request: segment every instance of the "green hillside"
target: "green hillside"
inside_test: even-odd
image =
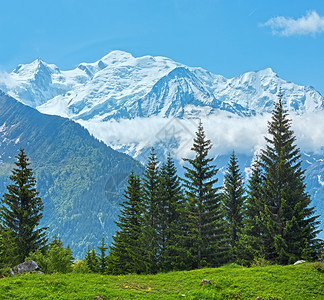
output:
[[[141,172],[142,168],[140,164],[130,157],[112,149],[90,135],[87,130],[72,121],[60,117],[45,115],[16,101],[0,92],[0,195],[2,196],[9,181],[9,176],[13,167],[13,162],[20,148],[24,148],[30,160],[37,182],[37,188],[44,203],[44,217],[41,225],[49,227],[49,235],[58,234],[66,245],[70,245],[75,256],[82,256],[87,248],[98,245],[103,234],[109,244],[116,229],[114,222],[117,218],[119,210],[119,205],[127,178],[131,171]]]
[[[202,269],[193,271],[162,273],[155,275],[136,275],[112,276],[89,274],[58,274],[52,275],[32,274],[0,279],[0,291],[1,299],[97,299],[98,295],[105,299],[258,299],[295,299],[324,299],[324,277],[323,264],[308,264],[284,266],[275,266],[248,268],[232,265],[214,269]],[[201,284],[202,279],[209,279],[210,283]]]

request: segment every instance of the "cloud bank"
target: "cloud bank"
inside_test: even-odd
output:
[[[192,154],[191,148],[199,120],[188,119],[164,118],[155,116],[147,118],[123,119],[118,121],[112,120],[104,123],[100,122],[96,123],[84,121],[79,122],[85,127],[95,136],[116,150],[120,149],[134,156],[144,148],[160,145],[167,149],[173,155],[178,159],[185,157],[190,157]],[[221,113],[207,117],[202,119],[207,138],[211,140],[213,145],[211,152],[214,156],[228,154],[234,150],[240,154],[252,155],[265,146],[264,136],[267,135],[267,122],[272,118],[270,114],[259,115],[247,118],[236,116],[228,117],[227,113]],[[297,138],[297,145],[305,152],[323,153],[324,147],[324,112],[318,112],[310,114],[299,115],[289,114],[292,119],[292,127]]]
[[[273,34],[277,34],[282,36],[305,35],[313,35],[324,32],[324,17],[319,15],[316,11],[311,11],[304,16],[298,19],[294,19],[292,18],[280,16],[269,19],[263,26],[269,26],[272,30]]]

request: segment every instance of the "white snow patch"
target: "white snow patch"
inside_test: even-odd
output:
[[[317,175],[318,181],[321,186],[324,187],[324,181],[321,180],[321,175]]]

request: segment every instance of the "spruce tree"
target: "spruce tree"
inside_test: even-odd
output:
[[[283,107],[281,91],[278,96],[279,101],[275,105],[272,116],[272,120],[268,124],[268,129],[269,137],[265,137],[267,144],[266,149],[262,150],[260,162],[264,174],[262,194],[263,206],[263,221],[266,226],[263,236],[266,259],[283,264],[291,263],[299,259],[311,259],[318,255],[320,241],[316,237],[318,230],[318,225],[317,216],[314,216],[314,208],[310,206],[310,196],[305,192],[304,176],[304,172],[301,168],[300,151],[295,144],[296,138],[291,128],[291,120],[288,119],[288,113]]]
[[[101,244],[98,248],[100,252],[99,257],[99,269],[101,274],[104,274],[106,272],[107,264],[106,250],[108,249],[104,240],[104,236],[102,236]]]
[[[180,242],[179,237],[181,225],[181,215],[184,210],[182,189],[179,177],[177,175],[177,171],[174,162],[169,154],[166,163],[162,165],[159,175],[159,211],[158,215],[159,231],[159,248],[160,246],[159,254],[159,269],[163,271],[167,271],[181,269],[182,262],[183,258],[182,257],[183,249]]]
[[[263,221],[261,216],[263,211],[262,200],[262,172],[259,160],[259,156],[252,164],[250,177],[248,181],[247,191],[246,204],[243,223],[243,231],[239,238],[239,243],[237,248],[238,259],[238,263],[244,265],[250,265],[255,258],[262,258],[264,255],[261,236],[263,231]]]
[[[205,133],[201,122],[200,121],[192,149],[196,155],[193,159],[184,159],[185,162],[189,163],[189,166],[185,166],[185,175],[184,184],[187,201],[187,222],[186,224],[188,232],[187,237],[187,249],[192,258],[192,263],[191,268],[200,268],[206,266],[216,266],[220,265],[224,262],[223,258],[226,251],[226,247],[224,243],[224,230],[223,215],[221,209],[221,205],[220,196],[218,192],[219,187],[215,187],[217,180],[215,177],[218,171],[215,166],[211,165],[213,159],[208,157],[208,153],[212,146],[210,140],[206,139]]]
[[[140,177],[132,172],[128,180],[128,184],[124,194],[126,200],[121,205],[122,208],[120,213],[119,220],[116,224],[119,228],[116,234],[113,238],[113,242],[110,248],[108,259],[108,272],[114,274],[141,273],[146,272],[145,258],[142,243],[143,213],[142,210],[142,189]]]
[[[245,232],[249,235],[253,236],[259,239],[261,236],[262,229],[261,213],[263,209],[262,203],[261,198],[262,200],[262,172],[260,164],[259,157],[253,162],[251,170],[251,175],[248,181],[246,207],[246,216],[244,224]]]
[[[238,161],[236,157],[234,150],[230,157],[230,161],[224,177],[224,185],[222,195],[224,208],[225,210],[225,215],[229,237],[229,244],[231,249],[230,258],[229,256],[230,261],[236,261],[237,257],[237,247],[239,239],[240,234],[242,233],[244,209],[245,193],[243,178],[239,168]]]
[[[159,192],[159,174],[158,163],[154,149],[152,148],[146,167],[143,178],[143,231],[142,244],[145,250],[145,255],[147,270],[148,273],[155,273],[158,271],[159,249],[160,240],[159,231],[160,227],[159,220],[159,206],[161,205],[158,190]]]
[[[33,176],[33,172],[31,168],[29,168],[30,162],[22,148],[16,157],[17,161],[15,162],[16,168],[13,169],[10,179],[13,183],[7,186],[7,192],[3,195],[0,218],[3,230],[7,230],[10,231],[13,239],[14,249],[10,249],[16,254],[17,259],[18,260],[12,263],[23,262],[30,252],[33,252],[37,250],[45,250],[47,244],[46,229],[45,227],[39,227],[40,221],[42,217],[43,203],[36,190],[36,181]]]
[[[99,264],[100,266],[99,258],[94,248],[90,249],[89,247],[85,255],[84,260],[90,271],[94,273],[98,273],[99,271]]]

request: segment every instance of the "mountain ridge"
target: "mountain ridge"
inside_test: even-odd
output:
[[[115,50],[93,63],[82,63],[72,70],[62,71],[55,65],[46,63],[39,59],[29,64],[19,66],[9,75],[14,84],[8,85],[4,82],[0,83],[0,87],[18,100],[47,114],[55,114],[77,120],[99,119],[104,120],[140,117],[153,115],[182,117],[180,105],[183,110],[187,104],[197,107],[211,107],[218,110],[224,110],[238,115],[247,116],[266,112],[270,112],[272,103],[276,97],[280,86],[285,92],[288,108],[293,111],[300,113],[324,109],[324,99],[315,89],[309,86],[300,86],[282,79],[270,68],[257,71],[250,71],[229,79],[212,73],[199,67],[189,67],[165,57],[157,56],[145,56],[136,58],[127,52]],[[185,95],[186,102],[179,105],[179,97]],[[160,103],[166,103],[167,107],[162,107]],[[145,108],[149,108],[144,114]]]

